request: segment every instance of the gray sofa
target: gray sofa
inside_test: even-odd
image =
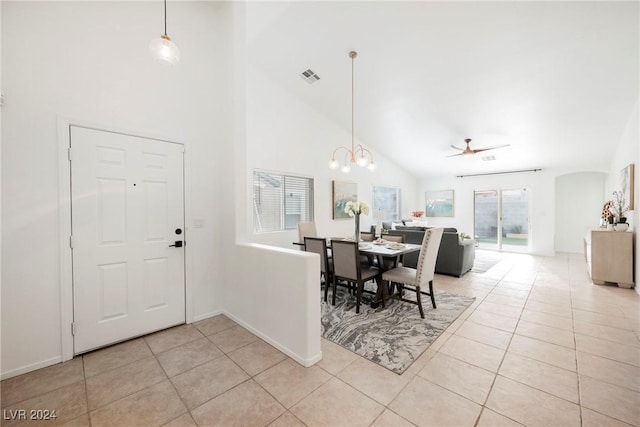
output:
[[[445,228],[441,242],[436,262],[435,273],[444,274],[459,277],[472,269],[475,258],[475,243],[473,239],[467,239],[460,241],[456,228]],[[396,230],[388,230],[387,233],[393,235],[403,235],[405,243],[421,244],[423,240],[425,227],[396,226]],[[414,268],[416,268],[419,252],[408,254],[403,256],[403,265]]]

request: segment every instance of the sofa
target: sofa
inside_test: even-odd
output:
[[[435,268],[436,273],[460,277],[472,269],[475,258],[475,241],[471,239],[460,240],[458,233],[456,228],[445,228],[440,245]],[[422,244],[425,227],[396,226],[396,230],[385,230],[388,234],[395,235],[404,235],[404,243]],[[403,256],[403,265],[412,268],[416,268],[419,255],[419,251]]]

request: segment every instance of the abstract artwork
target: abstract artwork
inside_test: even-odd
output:
[[[426,199],[426,217],[454,217],[454,190],[441,190],[439,191],[426,191],[425,195]]]
[[[622,191],[623,197],[629,207],[629,210],[634,210],[634,164],[630,164],[621,170],[620,179],[620,190]]]
[[[332,196],[333,215],[332,217],[334,220],[339,219],[351,219],[351,217],[346,213],[344,211],[346,203],[350,201],[357,201],[357,184],[350,182],[333,181]]]

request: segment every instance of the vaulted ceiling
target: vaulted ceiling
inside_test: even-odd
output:
[[[249,67],[255,68],[335,123],[351,131],[351,49],[359,52],[355,64],[355,133],[357,139],[417,176],[476,173],[534,168],[580,168],[586,170],[607,165],[611,149],[619,140],[639,100],[639,2],[450,2],[369,2],[335,2],[249,3],[248,12]],[[464,138],[472,138],[472,148],[507,144],[511,146],[482,153],[496,158],[485,162],[482,155],[447,157],[458,152],[449,145],[464,147]],[[322,78],[312,85],[300,78],[300,72],[310,68]],[[328,147],[351,143],[347,141],[328,141]]]

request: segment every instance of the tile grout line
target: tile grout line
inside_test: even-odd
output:
[[[506,357],[509,348],[513,339],[516,330],[521,318],[522,312],[524,309],[524,305],[520,315],[519,316],[506,348],[504,349],[504,353],[498,366],[496,369],[494,377],[490,387],[487,393],[484,401],[481,406],[481,410],[474,424],[474,427],[477,427],[480,420],[481,416],[485,409],[491,410],[492,409],[487,407],[487,403],[495,385],[495,383],[499,375],[499,372]],[[532,285],[529,290],[527,297],[525,300],[525,307],[527,302],[532,291],[534,285]],[[500,415],[511,420],[511,418],[507,416],[496,411],[493,411]],[[506,273],[503,279],[499,280],[495,287],[497,287],[502,280],[508,275]],[[513,267],[509,268],[509,272],[511,271]]]

